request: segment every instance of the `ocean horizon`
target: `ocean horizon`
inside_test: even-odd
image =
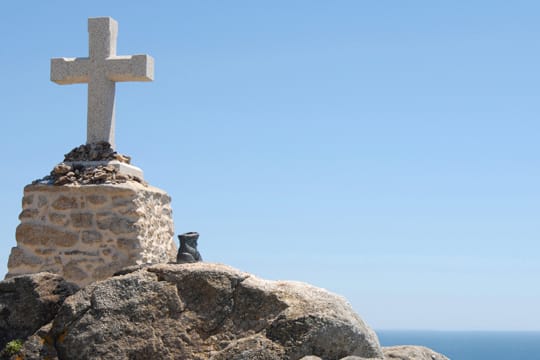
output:
[[[407,330],[377,330],[376,332],[382,346],[411,345],[418,345],[427,347],[444,355],[453,360],[478,360],[482,359],[497,360],[514,360],[525,359],[529,360],[540,359],[540,331],[451,331]]]

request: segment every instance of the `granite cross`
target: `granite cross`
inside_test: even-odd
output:
[[[79,58],[57,58],[51,59],[51,81],[61,85],[81,83],[88,83],[87,136],[87,143],[93,143],[103,141],[110,143],[113,148],[115,147],[114,135],[115,121],[115,83],[123,81],[152,81],[154,74],[154,62],[152,57],[148,55],[116,56],[116,48],[118,25],[116,21],[110,17],[88,18],[89,46],[89,57]]]

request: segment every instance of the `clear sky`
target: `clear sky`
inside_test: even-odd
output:
[[[119,22],[118,55],[149,53],[155,58],[155,82],[117,84],[117,144],[119,152],[130,155],[152,185],[162,188],[172,195],[176,232],[199,231],[199,248],[206,261],[225,263],[268,279],[302,280],[346,296],[359,313],[374,329],[457,329],[540,330],[540,163],[539,159],[540,111],[540,2],[533,1],[190,1],[5,1],[0,10],[1,55],[2,175],[0,179],[0,263],[5,267],[15,236],[24,185],[47,174],[69,150],[85,142],[86,116],[86,85],[59,86],[49,81],[50,57],[87,56],[87,17],[111,16]]]

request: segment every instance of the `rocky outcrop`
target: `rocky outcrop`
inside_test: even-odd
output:
[[[385,360],[413,360],[411,359],[420,360],[449,360],[447,357],[432,350],[425,347],[419,346],[394,346],[390,347],[382,347],[383,351]]]
[[[24,359],[161,359],[220,360],[338,360],[383,359],[383,352],[375,334],[352,309],[345,299],[305,283],[285,281],[267,281],[224,265],[197,262],[189,264],[164,264],[129,268],[108,279],[90,284],[66,299],[58,311],[52,311],[52,321],[47,324],[41,321],[33,326],[34,332],[25,342],[18,356]],[[22,276],[8,281],[24,279],[29,277]]]
[[[10,341],[17,339],[24,339],[35,333],[38,329],[52,321],[66,297],[70,296],[78,290],[77,286],[73,284],[65,282],[60,276],[48,273],[40,273],[31,275],[12,278],[8,280],[0,282],[0,350]]]
[[[449,360],[447,357],[423,346],[413,346],[408,345],[404,346],[381,347],[384,357],[377,359],[378,360]],[[339,360],[376,360],[376,359],[368,359],[360,356],[350,355]],[[323,358],[316,356],[306,356],[299,360],[324,360]]]
[[[353,354],[375,359],[382,356],[376,335],[360,318],[344,299],[328,292],[303,283],[266,281],[223,265],[202,263],[149,266],[90,285],[67,299],[53,321],[50,330],[42,330],[41,341],[35,337],[23,349],[25,359],[51,350],[52,343],[59,359],[224,359],[299,359],[306,355],[315,355],[331,360]],[[35,346],[42,343],[41,349]]]
[[[383,358],[370,359],[358,356],[353,356],[355,355],[351,356],[348,356],[341,359],[339,360],[383,360]],[[317,356],[306,356],[300,359],[301,360],[325,360]]]

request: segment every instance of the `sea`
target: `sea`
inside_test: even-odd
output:
[[[452,360],[540,360],[540,332],[534,332],[474,331],[416,331],[380,330],[376,332],[382,346],[407,345],[421,345],[432,349],[446,356]]]

